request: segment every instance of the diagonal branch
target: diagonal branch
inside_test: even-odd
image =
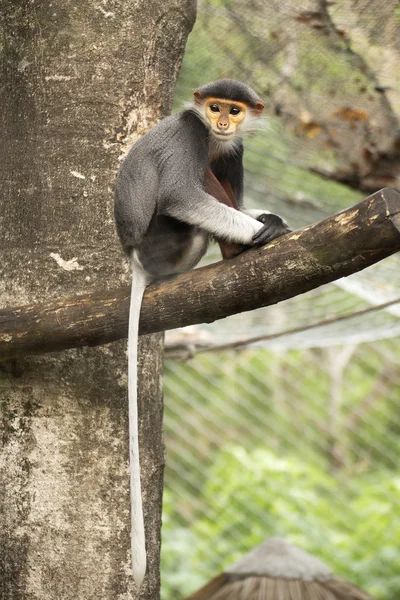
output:
[[[282,237],[264,247],[250,250],[230,260],[216,263],[149,286],[146,292],[142,308],[140,333],[145,334],[202,322],[211,322],[236,313],[274,304],[365,268],[400,250],[400,193],[386,187],[352,207],[315,224]],[[91,293],[40,305],[11,308],[0,311],[0,360],[32,354],[57,351],[69,348],[103,344],[127,337],[129,288],[125,287],[112,291]]]

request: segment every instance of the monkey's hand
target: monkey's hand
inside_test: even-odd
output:
[[[264,226],[252,237],[253,245],[264,245],[281,236],[292,231],[291,230],[286,223],[280,216],[270,213],[263,213],[257,217],[257,220],[261,222]]]

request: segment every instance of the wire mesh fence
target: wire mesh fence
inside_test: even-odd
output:
[[[163,538],[163,600],[182,598],[270,535],[280,535],[324,560],[333,570],[383,600],[397,600],[400,596],[400,475],[398,465],[400,446],[400,267],[398,254],[359,273],[280,304],[167,335],[165,381],[165,432],[167,459]],[[246,142],[245,205],[264,208],[283,215],[295,229],[326,217],[384,186],[400,187],[400,4],[394,1],[362,0],[315,1],[205,0],[199,3],[198,21],[190,38],[176,94],[177,110],[195,88],[216,77],[232,77],[249,82],[266,101],[266,127]],[[219,259],[214,247],[205,260]]]

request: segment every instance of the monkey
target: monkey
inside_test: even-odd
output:
[[[249,86],[236,80],[220,79],[201,87],[194,92],[193,100],[178,114],[164,118],[133,145],[123,161],[116,181],[114,211],[117,233],[123,248],[130,258],[132,281],[128,333],[128,380],[132,571],[136,586],[140,587],[146,572],[146,552],[140,480],[137,403],[137,347],[140,309],[145,288],[150,282],[186,271],[194,267],[205,254],[210,238],[214,237],[228,248],[226,256],[232,256],[245,248],[262,245],[290,231],[283,218],[264,211],[245,211],[243,204],[243,134],[254,129],[264,108],[263,102]]]

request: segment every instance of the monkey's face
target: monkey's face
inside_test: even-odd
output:
[[[258,102],[254,105],[250,105],[245,102],[215,97],[208,97],[204,98],[197,90],[194,94],[194,103],[193,107],[203,121],[210,129],[213,138],[220,143],[219,146],[221,150],[225,142],[234,142],[235,138],[241,137],[244,133],[257,129],[256,122],[260,123],[260,117],[264,107],[262,101]],[[227,148],[232,145],[227,143]]]
[[[241,102],[236,102],[215,98],[208,98],[205,103],[205,115],[209,123],[213,135],[220,141],[229,141],[240,133],[241,125],[245,122],[247,114],[247,106]]]

